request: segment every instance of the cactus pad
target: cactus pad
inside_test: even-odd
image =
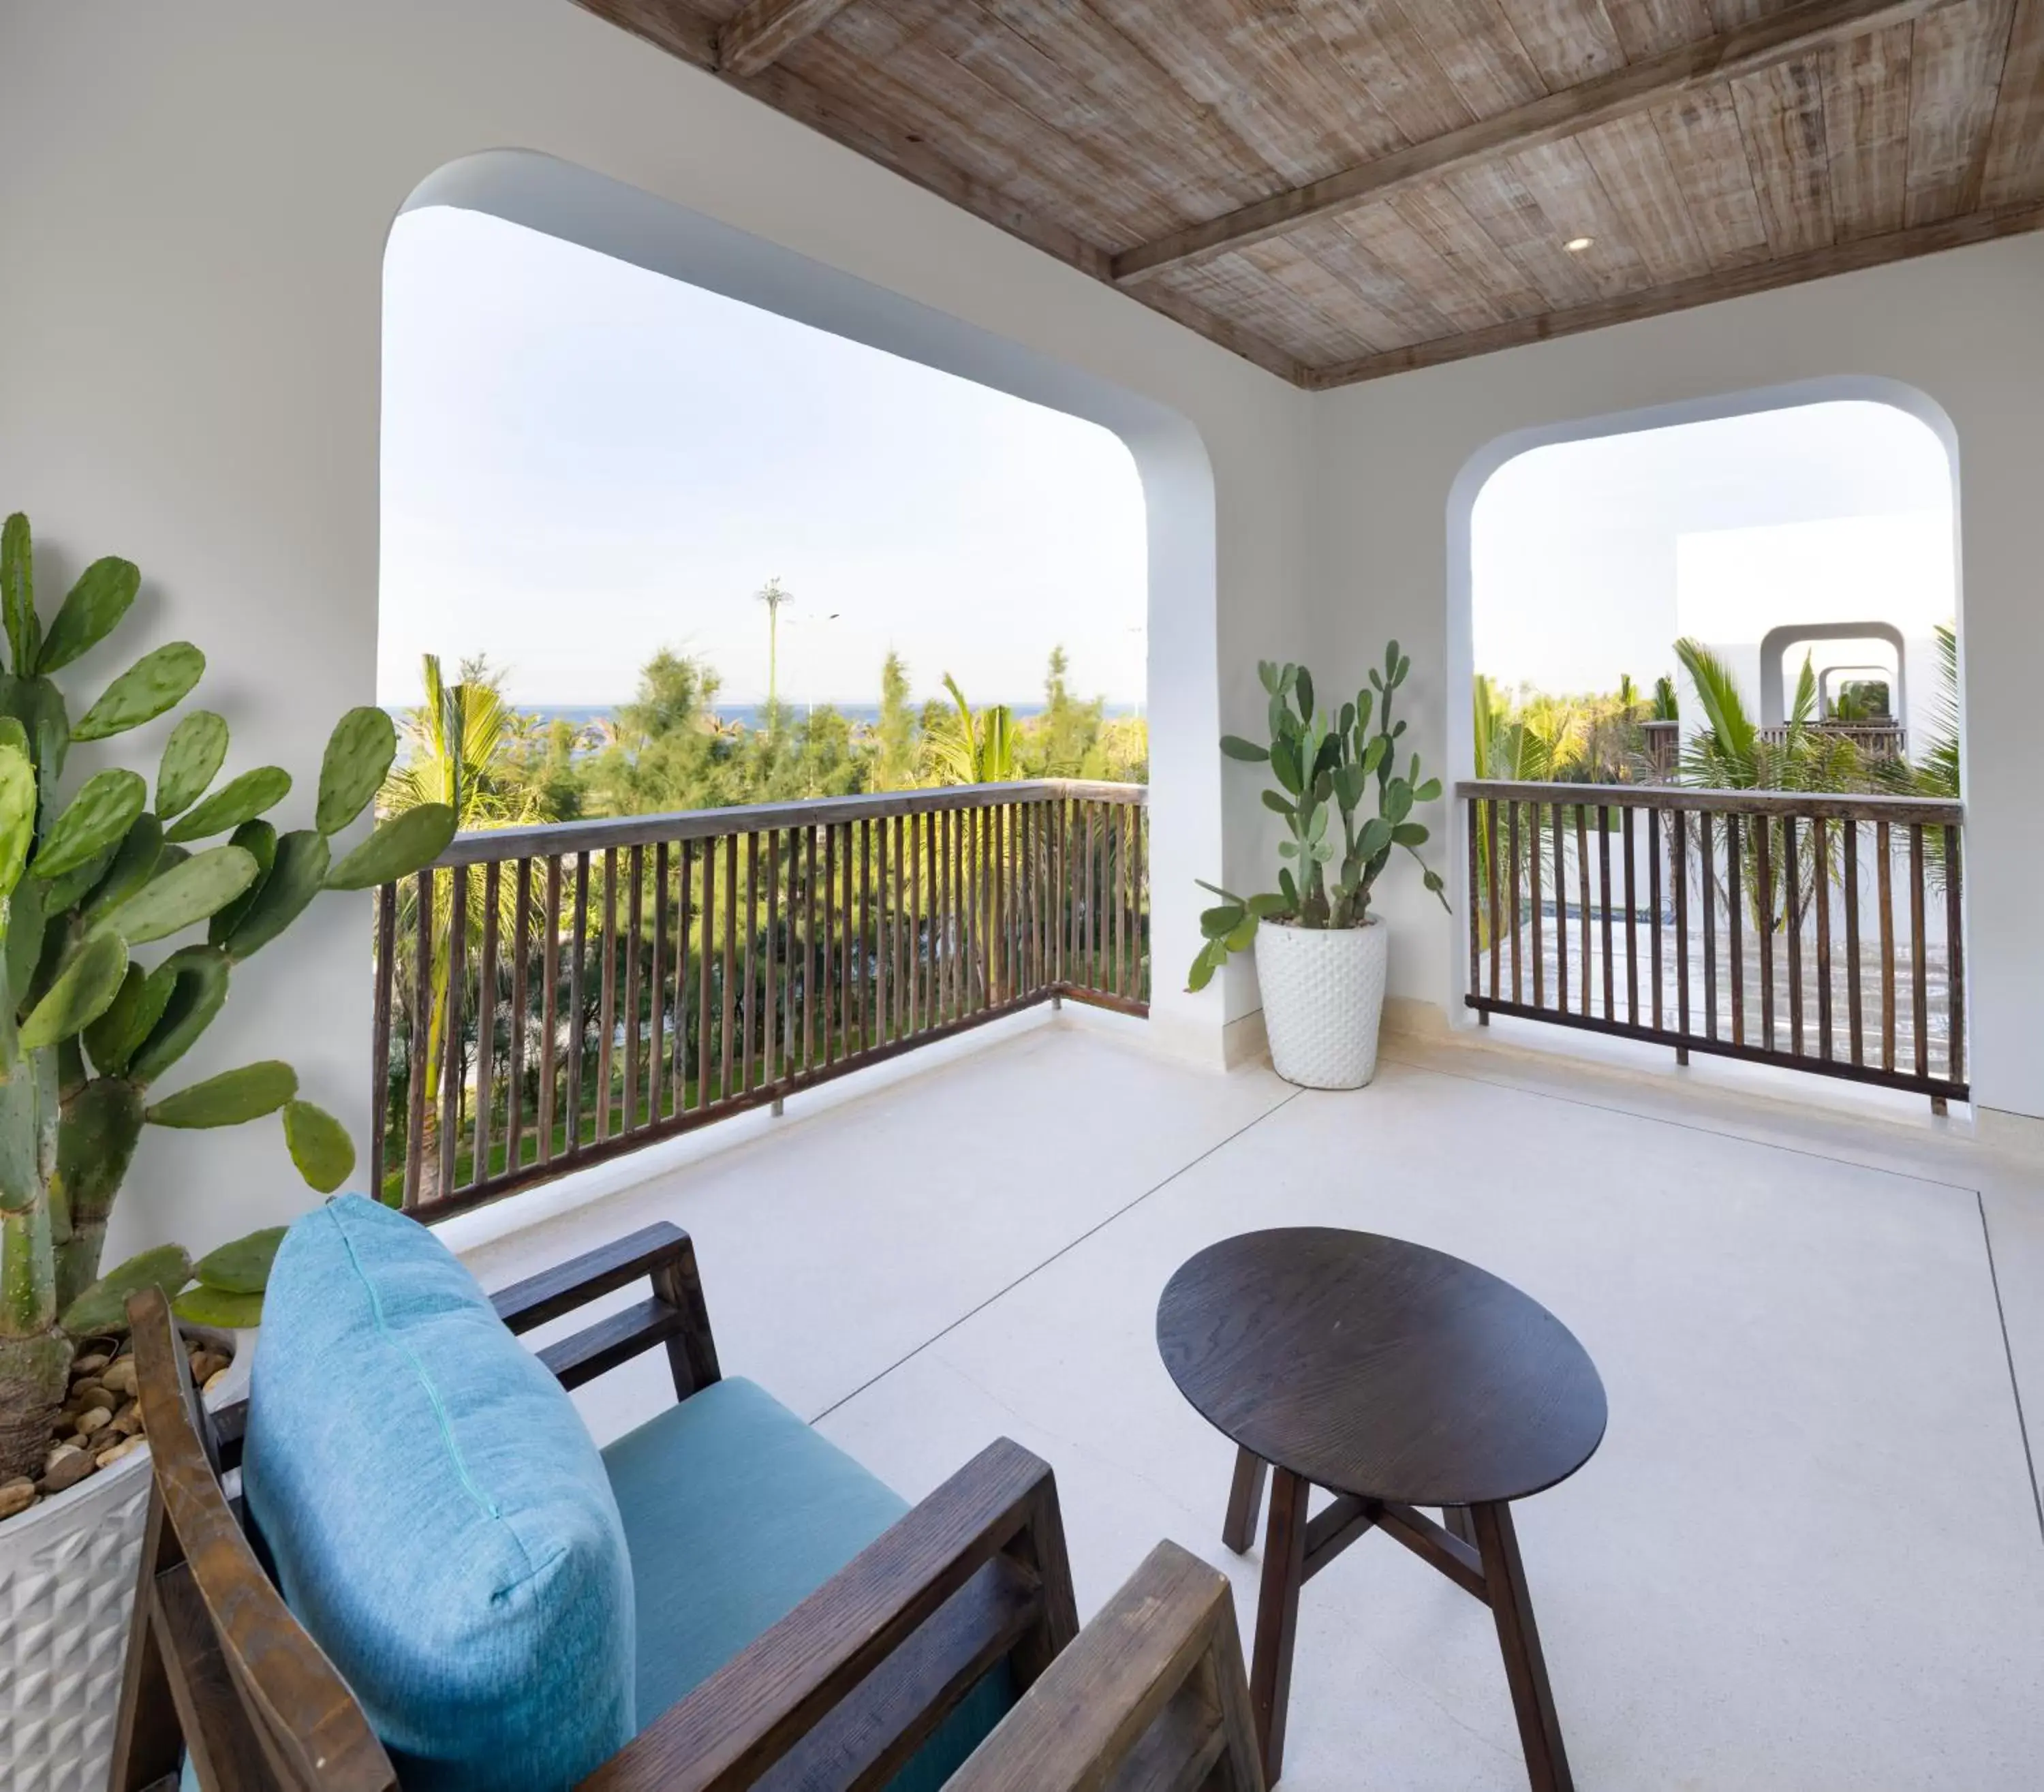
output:
[[[192,1275],[205,1287],[232,1294],[260,1294],[265,1289],[272,1263],[286,1230],[282,1225],[259,1230],[210,1252],[192,1266]]]
[[[453,808],[444,804],[421,805],[380,824],[369,838],[346,856],[328,875],[326,887],[342,890],[367,889],[402,878],[431,864],[445,849],[457,829]]]
[[[277,1110],[296,1094],[298,1079],[291,1067],[279,1060],[261,1061],[219,1074],[150,1105],[144,1117],[152,1125],[181,1129],[207,1129],[240,1124]]]
[[[241,774],[172,825],[167,831],[167,839],[186,843],[229,830],[263,813],[287,796],[293,783],[290,774],[281,767],[268,765]]]
[[[110,1005],[121,987],[128,963],[127,944],[119,934],[110,932],[89,936],[22,1024],[19,1042],[23,1051],[35,1052],[77,1034]]]
[[[165,959],[150,975],[149,983],[164,990],[156,1022],[149,1029],[142,1044],[131,1050],[126,1074],[133,1083],[147,1085],[160,1077],[201,1036],[224,1003],[229,989],[229,961],[219,948],[201,944],[181,948]],[[145,992],[144,1006],[156,999],[152,992]]]
[[[355,1161],[355,1147],[344,1127],[333,1116],[312,1103],[294,1099],[283,1108],[283,1122],[288,1149],[305,1182],[318,1193],[331,1194],[338,1190],[352,1172]]]
[[[167,1296],[175,1298],[190,1279],[190,1260],[183,1248],[173,1244],[145,1251],[116,1267],[81,1294],[63,1314],[60,1324],[75,1337],[122,1333],[128,1329],[125,1302],[130,1294],[151,1286],[161,1287]]]
[[[106,738],[140,725],[171,709],[194,688],[205,668],[205,656],[197,647],[187,642],[174,642],[152,651],[120,675],[70,731],[75,741]]]
[[[182,717],[172,729],[161,758],[157,777],[156,813],[166,823],[186,809],[202,796],[225,760],[229,741],[229,726],[223,717],[210,710],[196,710]]]
[[[325,836],[314,830],[294,830],[277,841],[274,866],[269,875],[237,910],[223,938],[215,939],[236,962],[242,961],[278,936],[300,915],[324,886],[331,852]],[[226,918],[226,910],[215,921]]]
[[[123,769],[109,768],[90,777],[44,836],[30,870],[33,875],[51,879],[74,870],[120,844],[147,804],[147,783],[138,774]]]
[[[108,925],[121,933],[132,946],[163,938],[213,913],[245,890],[258,875],[258,861],[243,848],[229,844],[202,852],[159,874],[109,917]]]
[[[363,706],[345,713],[332,733],[323,758],[315,823],[320,833],[331,836],[348,826],[373,799],[388,773],[397,752],[396,728],[388,713],[378,708]]]
[[[39,651],[33,671],[44,675],[67,665],[106,638],[125,617],[139,589],[140,570],[131,562],[110,556],[86,567],[62,604]]]
[[[25,752],[11,743],[0,744],[0,898],[11,894],[21,879],[33,833],[36,806],[36,788],[33,767]]]

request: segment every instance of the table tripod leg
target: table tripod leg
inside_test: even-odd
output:
[[[1246,1553],[1253,1541],[1263,1495],[1268,1464],[1246,1448],[1239,1448],[1222,1535],[1224,1544],[1237,1555]]]
[[[1303,1581],[1310,1483],[1280,1467],[1274,1477],[1256,1624],[1251,1701],[1262,1747],[1266,1783],[1274,1786],[1281,1774],[1300,1594]]]
[[[1500,1502],[1468,1508],[1477,1540],[1532,1792],[1573,1792],[1573,1785],[1508,1505]]]

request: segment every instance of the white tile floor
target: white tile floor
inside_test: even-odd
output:
[[[1443,1046],[1389,1063],[1373,1088],[1348,1095],[1297,1093],[1264,1071],[1204,1075],[1094,1029],[1047,1024],[891,1088],[760,1136],[471,1257],[494,1284],[660,1215],[694,1234],[724,1367],[759,1380],[911,1498],[1004,1432],[1055,1467],[1083,1613],[1102,1601],[1160,1536],[1172,1536],[1231,1573],[1249,1634],[1260,1551],[1235,1559],[1217,1540],[1232,1452],[1175,1394],[1154,1348],[1154,1303],[1172,1269],[1208,1241],[1260,1225],[1330,1222],[1396,1233],[1462,1255],[1523,1286],[1576,1329],[1605,1377],[1612,1425],[1600,1454],[1573,1481],[1519,1508],[1520,1535],[1578,1785],[1590,1789],[2021,1788],[2044,1783],[2044,1548],[2011,1364],[2044,1413],[2044,1182],[1961,1147],[1825,1116],[1670,1094],[1580,1067],[1547,1067]],[[1400,1549],[1366,1538],[1305,1590],[1284,1786],[1309,1790],[1513,1788],[1525,1784],[1489,1615]],[[584,1408],[600,1436],[625,1429],[661,1399],[663,1370],[650,1360],[586,1390]]]

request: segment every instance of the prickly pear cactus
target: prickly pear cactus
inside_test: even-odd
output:
[[[107,557],[85,569],[44,630],[35,599],[30,525],[18,513],[0,527],[0,617],[10,666],[0,676],[0,1478],[37,1472],[78,1336],[118,1329],[126,1294],[149,1282],[165,1287],[182,1317],[214,1325],[254,1324],[278,1231],[259,1232],[193,1262],[180,1246],[159,1245],[102,1276],[99,1259],[110,1213],[147,1127],[213,1128],[279,1117],[286,1149],[309,1186],[331,1193],[352,1172],[355,1152],[344,1125],[299,1095],[296,1072],[279,1061],[259,1061],[165,1093],[155,1088],[199,1039],[226,1001],[232,970],[284,931],[323,890],[359,889],[416,871],[439,856],[455,830],[452,809],[436,805],[382,823],[336,863],[332,842],[368,808],[397,752],[390,718],[371,706],[348,711],[333,731],[322,762],[313,828],[282,833],[263,817],[293,789],[283,767],[256,767],[212,789],[229,752],[229,724],[211,710],[191,710],[171,729],[156,771],[153,811],[147,779],[131,769],[104,769],[72,786],[63,774],[71,742],[113,737],[172,711],[201,682],[206,659],[193,644],[176,641],[147,653],[96,694],[76,721],[50,675],[96,648],[125,617],[140,584],[132,563]]]

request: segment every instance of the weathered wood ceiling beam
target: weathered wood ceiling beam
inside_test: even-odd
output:
[[[1106,251],[1055,221],[1035,216],[1006,195],[935,154],[905,127],[856,101],[828,96],[784,67],[771,63],[754,76],[721,67],[715,28],[677,0],[575,0],[580,6],[757,99],[1093,279],[1108,283],[1111,263]],[[1167,288],[1156,287],[1135,295],[1151,309],[1297,386],[1307,383],[1307,371],[1299,359],[1254,333],[1194,306]]]
[[[1308,223],[1601,125],[1650,111],[1688,92],[1764,71],[1808,55],[1827,43],[1908,21],[1953,0],[1804,0],[1784,11],[1718,36],[1677,48],[1431,139],[1127,250],[1114,257],[1112,276],[1119,285],[1135,286],[1171,268],[1201,262],[1277,237]]]
[[[1529,317],[1311,370],[1304,382],[1309,390],[1326,390],[1709,304],[2044,229],[2044,201],[2001,207],[1708,275],[1552,313]]]
[[[719,31],[715,42],[719,69],[739,76],[756,75],[779,60],[787,51],[829,23],[852,0],[748,0]]]

